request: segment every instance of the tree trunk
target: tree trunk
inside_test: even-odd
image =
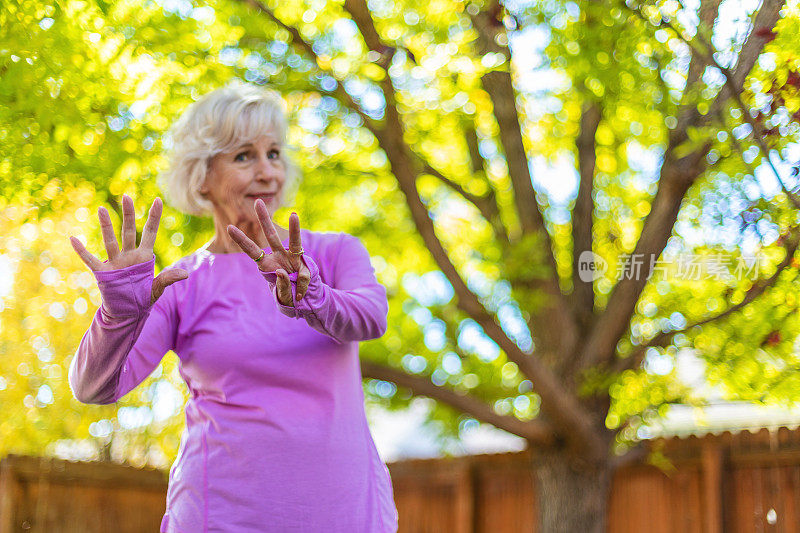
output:
[[[569,455],[562,453],[540,455],[534,463],[535,492],[539,510],[539,524],[538,533],[602,533],[606,531],[608,506],[612,474],[612,469],[608,462],[601,464],[582,464]]]

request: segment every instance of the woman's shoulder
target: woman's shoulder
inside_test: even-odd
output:
[[[314,231],[306,230],[304,235],[301,229],[301,238],[304,249],[311,253],[324,262],[330,262],[336,259],[341,250],[343,243],[350,239],[356,238],[344,232],[338,231]]]
[[[328,246],[335,246],[339,244],[342,238],[345,238],[348,234],[338,231],[314,231],[301,228],[301,238],[305,237],[309,245]]]

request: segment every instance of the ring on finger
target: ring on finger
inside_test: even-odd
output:
[[[261,253],[259,257],[253,260],[256,262],[259,262],[265,255],[265,251],[263,250],[261,250]]]
[[[304,255],[304,251],[302,247],[301,247],[299,252],[295,252],[290,250],[289,248],[285,248],[286,251],[293,255],[300,256]]]

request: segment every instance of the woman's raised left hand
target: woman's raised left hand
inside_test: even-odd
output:
[[[301,255],[289,253],[302,251],[299,217],[294,211],[289,217],[289,248],[285,250],[263,200],[257,199],[254,208],[267,241],[272,251],[270,254],[264,254],[262,258],[256,262],[259,269],[263,272],[275,271],[277,275],[276,290],[278,299],[282,305],[293,306],[291,284],[289,273],[297,272],[297,280],[296,297],[298,301],[304,296],[310,281],[310,272]],[[263,250],[235,225],[227,225],[227,231],[230,236],[237,244],[251,259],[255,260],[262,255]]]

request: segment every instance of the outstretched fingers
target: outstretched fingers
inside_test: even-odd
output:
[[[95,271],[101,270],[102,266],[102,262],[96,257],[88,251],[80,240],[73,236],[70,236],[70,243],[77,254],[90,270]]]
[[[289,218],[289,249],[294,252],[298,252],[302,249],[300,230],[300,226],[299,217],[296,212],[292,212]]]
[[[229,235],[245,253],[247,253],[250,258],[254,260],[260,256],[263,250],[236,226],[228,224],[227,229]]]
[[[280,238],[273,224],[269,213],[263,200],[257,199],[254,206],[256,213],[261,225],[266,238],[271,249],[275,253],[277,252],[284,253],[284,248]]]
[[[114,232],[113,224],[111,220],[110,215],[105,207],[101,206],[98,210],[98,216],[104,245],[107,252],[108,259],[111,260],[115,258],[119,253],[119,245]]]
[[[132,198],[125,193],[122,198],[122,211],[123,215],[122,228],[122,250],[127,251],[134,250],[136,247],[136,228],[134,204]]]
[[[292,212],[289,218],[289,250],[293,268],[298,272],[302,269],[303,263],[300,255],[296,255],[303,250],[301,240],[299,217],[296,212]]]
[[[156,197],[149,211],[148,217],[143,228],[140,246],[148,250],[152,250],[156,239],[158,229],[163,206],[160,198]]]

